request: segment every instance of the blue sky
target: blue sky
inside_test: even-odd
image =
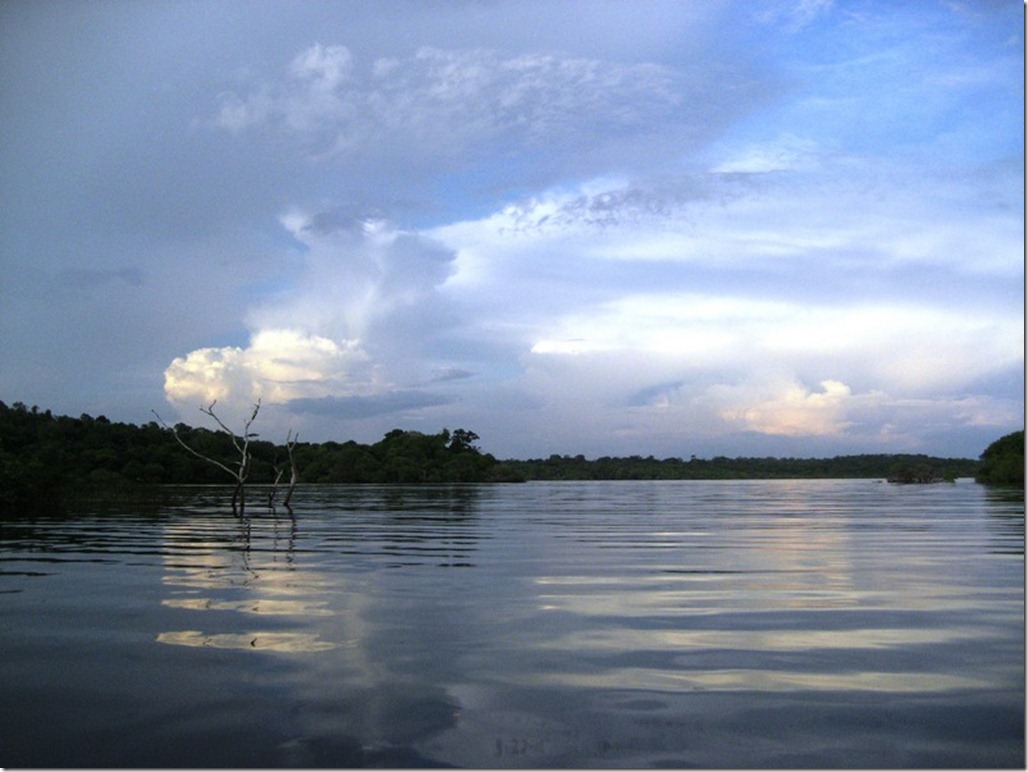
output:
[[[262,437],[375,441],[390,429],[470,428],[494,455],[820,456],[877,451],[976,456],[994,439],[1024,425],[1023,5],[1011,2],[460,2],[14,2],[0,6],[3,205],[0,209],[0,400],[139,423],[161,416],[202,425],[198,407],[215,400],[231,422],[260,397]]]

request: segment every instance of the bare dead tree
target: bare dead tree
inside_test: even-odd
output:
[[[287,452],[290,474],[289,485],[282,503],[287,509],[291,510],[290,502],[296,485],[299,480],[299,476],[294,455],[294,449],[298,441],[298,435],[293,435],[291,429],[287,435],[285,446]],[[275,481],[272,490],[269,494],[269,504],[272,505],[277,494],[278,486],[284,472],[283,466],[276,464],[274,468],[276,473]]]
[[[290,466],[290,483],[283,503],[289,509],[291,500],[296,484],[299,480],[298,470],[295,461],[294,450],[298,440],[298,433],[294,436],[291,431],[287,435],[286,444],[286,448]]]
[[[284,471],[280,466],[274,466],[275,478],[272,484],[272,487],[267,496],[269,507],[274,508],[274,501],[278,491],[278,487]]]
[[[212,418],[222,430],[229,435],[235,449],[239,455],[239,460],[231,466],[198,451],[185,442],[174,427],[168,426],[156,411],[152,411],[162,425],[170,430],[177,441],[184,449],[193,455],[225,471],[235,480],[232,502],[233,513],[242,517],[245,511],[245,483],[249,475],[252,458],[249,451],[250,440],[258,435],[250,432],[250,427],[260,411],[260,399],[258,399],[249,418],[245,421],[241,437],[232,431],[214,412],[215,400],[205,408],[201,406],[200,411]]]

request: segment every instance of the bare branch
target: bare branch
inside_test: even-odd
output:
[[[294,436],[291,429],[287,434],[285,446],[287,452],[290,469],[290,475],[289,486],[283,501],[286,508],[291,510],[290,503],[292,495],[299,478],[298,470],[295,461],[294,452],[293,452],[298,440],[298,434]],[[283,467],[277,464],[274,467],[276,475],[272,491],[269,495],[269,503],[273,502],[276,495],[279,483],[284,473]]]
[[[187,444],[179,435],[177,429],[167,424],[156,411],[151,410],[162,426],[169,430],[180,445],[191,454],[221,469],[234,477],[238,476],[236,472],[224,464],[219,461],[199,452]]]
[[[299,477],[294,455],[294,449],[298,441],[299,434],[293,436],[291,430],[287,435],[286,443],[286,447],[290,465],[290,484],[283,503],[288,509],[290,506],[290,501]]]
[[[248,449],[250,438],[258,436],[249,431],[251,425],[258,415],[262,401],[258,399],[249,418],[245,421],[241,444],[239,437],[215,414],[214,410],[217,400],[213,400],[211,404],[205,408],[201,407],[200,411],[212,418],[230,437],[234,447],[240,455],[239,469],[241,473],[245,473],[248,469],[250,459]]]
[[[223,463],[198,451],[187,444],[173,427],[169,427],[156,412],[152,411],[163,426],[170,429],[178,442],[182,447],[195,456],[221,469],[231,475],[236,482],[232,500],[233,513],[237,511],[238,502],[238,514],[242,515],[245,508],[244,486],[250,470],[251,456],[249,450],[250,440],[258,435],[249,431],[260,410],[259,398],[251,414],[244,424],[244,429],[241,437],[235,434],[216,414],[214,410],[217,400],[212,401],[206,408],[200,407],[200,411],[213,419],[222,430],[228,434],[235,449],[240,455],[235,471]]]

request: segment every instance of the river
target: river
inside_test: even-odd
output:
[[[576,482],[449,486],[310,486],[297,489],[292,512],[250,501],[244,521],[232,516],[227,487],[184,487],[165,490],[159,499],[83,504],[66,517],[9,517],[0,523],[0,766],[71,767],[736,767],[1025,767],[1024,499],[966,481],[904,487],[873,480],[801,481]]]

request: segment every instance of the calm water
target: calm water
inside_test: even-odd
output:
[[[0,528],[0,766],[161,766],[788,767],[1024,766],[1024,505],[1020,492],[1011,499],[967,481],[955,485],[901,486],[862,481],[536,483],[494,486],[303,488],[292,517],[251,503],[247,523],[229,514],[227,489],[176,488],[165,502],[86,508],[75,517],[7,520]]]

